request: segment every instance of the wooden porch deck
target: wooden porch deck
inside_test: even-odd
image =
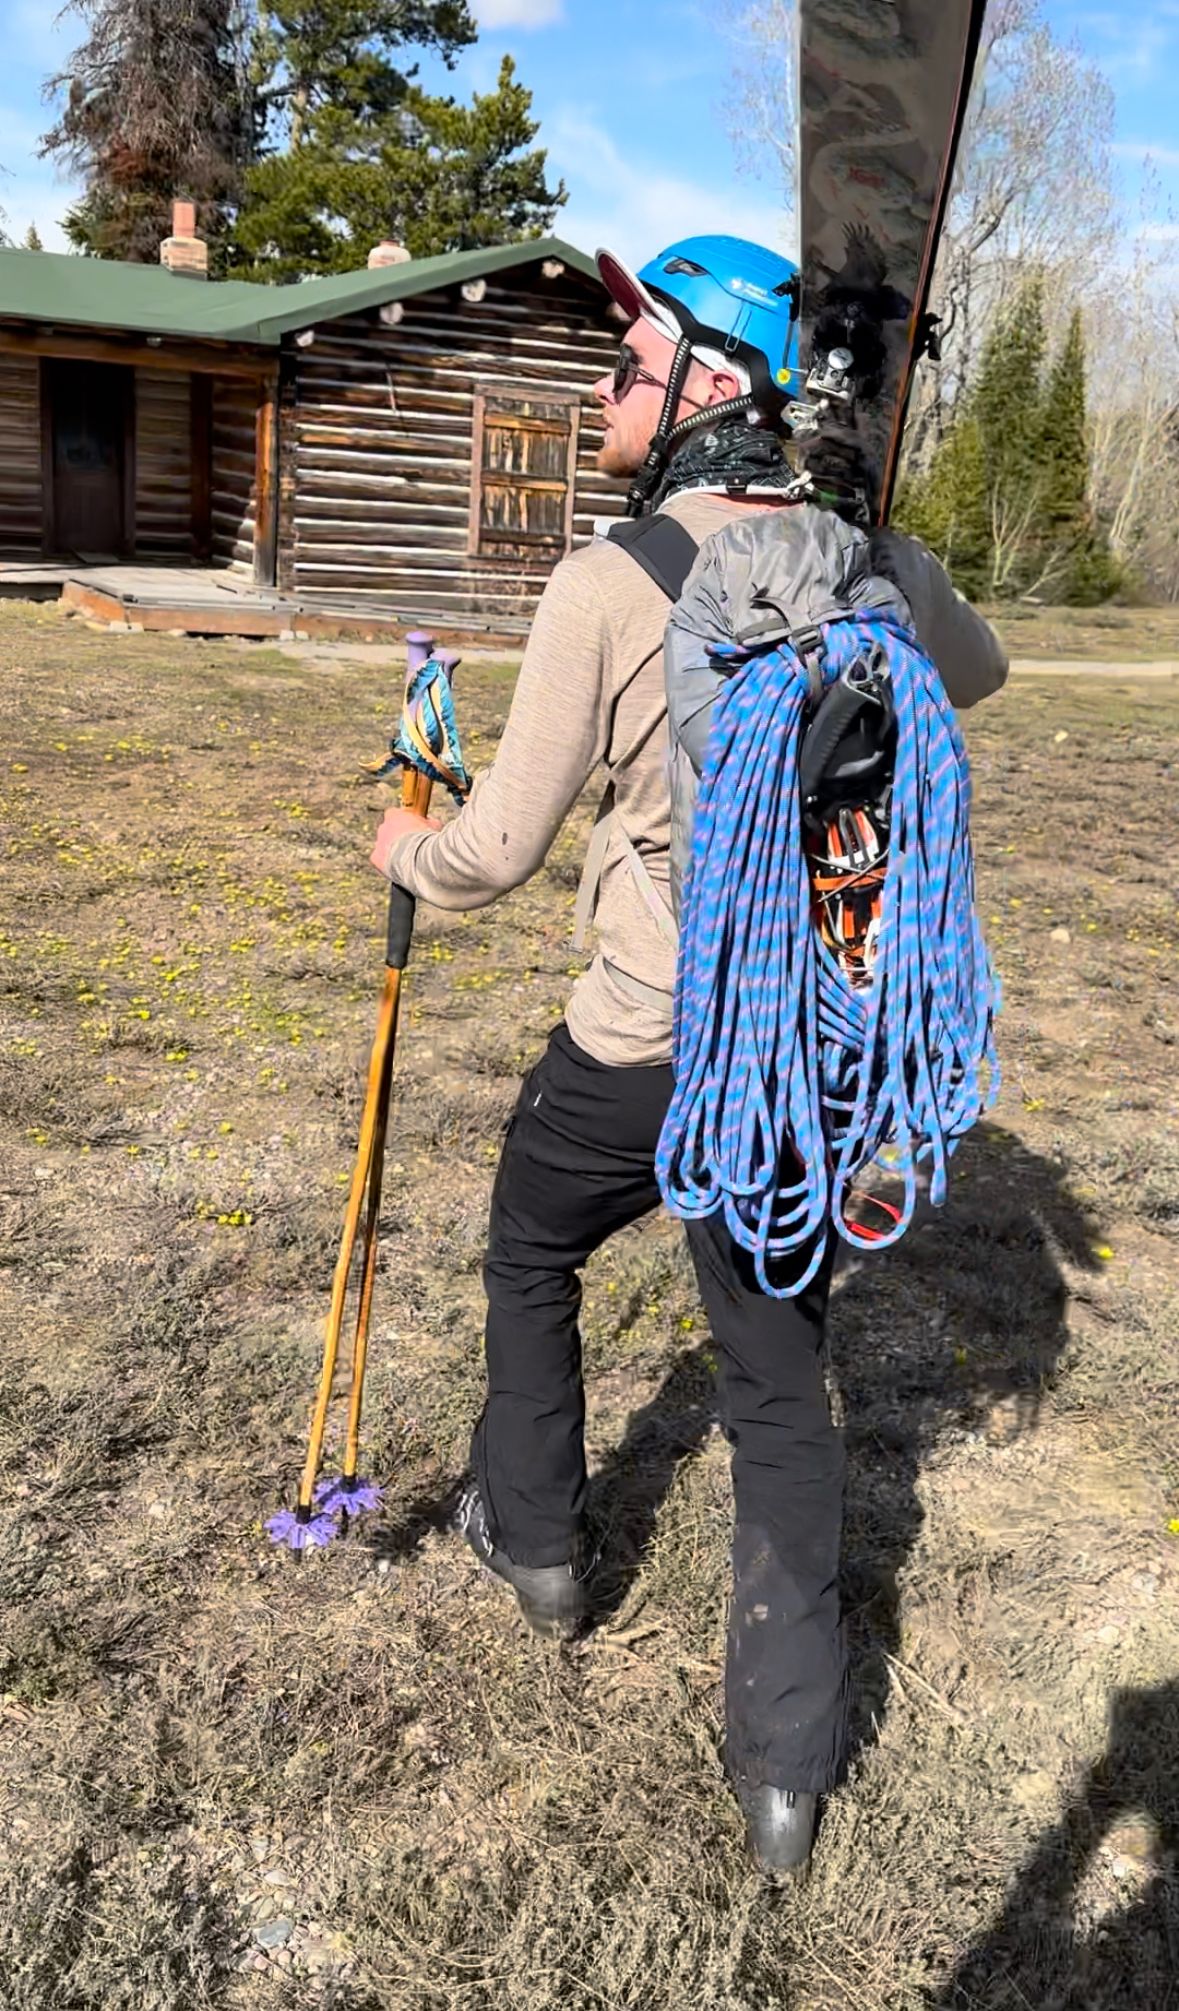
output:
[[[414,618],[358,600],[345,606],[283,595],[224,569],[99,563],[54,565],[34,562],[0,561],[0,597],[57,600],[75,613],[122,631],[161,631],[173,634],[291,640],[315,639],[400,640],[414,627],[426,627],[448,642],[469,642],[518,648],[526,626],[512,627],[496,618],[455,623],[454,616],[432,616],[428,608]]]

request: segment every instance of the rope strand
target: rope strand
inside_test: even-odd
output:
[[[718,690],[697,804],[691,864],[684,899],[675,1013],[675,1090],[656,1155],[659,1185],[670,1212],[690,1221],[722,1211],[733,1240],[752,1254],[761,1289],[780,1298],[805,1290],[823,1260],[831,1224],[856,1247],[884,1248],[906,1232],[917,1204],[918,1168],[928,1166],[931,1200],[944,1200],[948,1160],[959,1140],[997,1096],[1000,1077],[991,1032],[998,991],[977,920],[969,832],[970,784],[964,742],[935,668],[908,633],[883,616],[862,615],[824,625],[823,682],[829,684],[874,646],[884,651],[898,723],[889,854],[872,982],[856,990],[815,928],[797,781],[808,691],[807,669],[789,644],[737,665]],[[845,1216],[854,1182],[890,1147],[905,1194],[893,1228],[858,1232]],[[792,1256],[789,1284],[774,1283],[775,1260]]]

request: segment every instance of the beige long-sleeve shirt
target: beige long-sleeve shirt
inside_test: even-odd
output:
[[[441,832],[408,835],[393,851],[390,878],[438,909],[478,909],[526,881],[538,870],[570,810],[599,765],[613,788],[615,816],[637,849],[655,886],[668,899],[670,816],[662,648],[668,599],[624,549],[597,539],[558,564],[539,602],[506,726],[492,767],[479,777],[462,811]],[[675,952],[658,926],[616,832],[608,844],[596,912],[597,954],[570,994],[566,1016],[572,1038],[598,1060],[619,1066],[669,1061]],[[943,569],[921,545],[896,533],[881,532],[874,539],[874,559],[906,594],[920,640],[937,664],[952,704],[967,707],[1002,684],[1008,663],[994,632],[954,591]],[[664,505],[698,543],[752,506],[692,491]],[[665,994],[666,1004],[634,995],[618,980],[620,971]]]

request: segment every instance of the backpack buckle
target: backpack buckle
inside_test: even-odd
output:
[[[799,657],[807,674],[809,700],[812,708],[817,707],[823,696],[822,660],[823,640],[820,624],[816,622],[789,631],[788,641]]]

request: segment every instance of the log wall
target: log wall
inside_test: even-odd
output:
[[[252,382],[215,377],[211,393],[211,454],[212,458],[211,543],[213,562],[252,575],[255,509],[255,468],[257,389]]]
[[[488,282],[485,298],[476,306],[441,292],[405,302],[401,324],[386,328],[374,312],[320,325],[311,346],[293,350],[293,381],[283,388],[279,584],[304,598],[332,604],[364,601],[419,620],[463,619],[515,628],[526,625],[558,553],[500,555],[471,552],[472,436],[476,393],[518,391],[521,397],[577,398],[581,407],[571,525],[575,545],[591,537],[594,518],[622,512],[620,491],[593,467],[602,436],[589,388],[613,363],[620,335],[597,288],[570,275],[548,281],[535,267]]]
[[[193,554],[191,378],[187,371],[151,370],[141,367],[136,370],[135,485],[135,556],[175,563],[186,562]]]
[[[0,554],[8,557],[37,558],[42,554],[43,536],[42,437],[39,359],[0,355]]]

